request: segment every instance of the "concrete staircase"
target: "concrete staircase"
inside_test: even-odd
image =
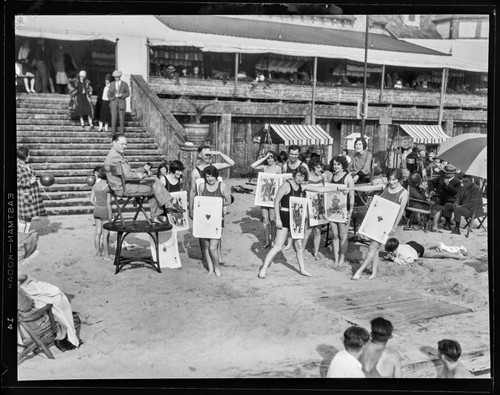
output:
[[[52,174],[55,178],[55,182],[51,187],[43,187],[50,199],[43,193],[44,203],[49,215],[82,214],[93,212],[93,207],[89,201],[91,188],[85,182],[86,177],[92,174],[94,167],[102,164],[111,146],[111,133],[97,132],[98,126],[91,130],[88,126],[83,130],[78,119],[71,119],[68,110],[69,95],[52,94],[32,94],[18,93],[16,98],[17,144],[27,146],[30,150],[30,162],[38,177],[44,174]],[[125,154],[133,169],[143,166],[147,162],[151,162],[156,168],[162,160],[162,153],[148,133],[136,119],[133,114],[127,113],[125,121],[125,132],[128,144]]]

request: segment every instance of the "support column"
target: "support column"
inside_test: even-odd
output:
[[[454,129],[454,121],[452,120],[445,120],[444,123],[444,127],[443,129],[446,134],[451,137],[455,136],[454,135],[453,133]]]
[[[191,179],[191,175],[193,170],[196,166],[196,162],[197,152],[198,147],[192,146],[179,145],[180,152],[179,153],[179,160],[183,163],[185,167],[183,180],[184,188],[187,192],[187,196],[190,197]]]
[[[217,135],[217,150],[227,155],[231,156],[231,148],[232,138],[231,134],[232,124],[232,114],[222,114],[220,118],[219,129]],[[230,174],[230,168],[226,171],[225,177],[229,178]],[[218,157],[217,161],[221,160]]]

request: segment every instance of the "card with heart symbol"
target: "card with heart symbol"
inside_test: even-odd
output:
[[[216,197],[196,196],[194,200],[193,225],[193,236],[198,238],[217,239],[221,239],[222,229],[222,215],[223,203],[222,198]]]
[[[178,192],[171,192],[173,199],[173,203],[177,205],[186,210],[184,213],[167,213],[170,224],[172,224],[172,231],[183,231],[189,229],[188,211],[187,198],[187,191],[180,191]]]
[[[181,264],[178,246],[177,232],[173,231],[166,232],[159,232],[159,258],[160,268],[179,268],[182,266]],[[154,244],[152,239],[150,240],[152,257],[156,260],[156,253]]]
[[[393,227],[398,214],[399,213],[400,205],[383,198],[378,195],[375,195],[371,203],[360,227],[359,228],[358,233],[368,238],[383,244],[386,242]]]

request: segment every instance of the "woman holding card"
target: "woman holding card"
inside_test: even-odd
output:
[[[384,198],[392,202],[399,204],[400,208],[392,230],[389,236],[394,233],[401,219],[406,207],[408,200],[408,191],[400,184],[403,178],[402,169],[399,168],[392,171],[389,178],[389,183],[386,189],[381,193],[380,197]],[[352,277],[352,280],[359,280],[361,275],[371,261],[372,263],[372,273],[369,277],[370,280],[376,277],[379,257],[379,250],[381,243],[372,240],[367,253],[361,266]]]
[[[290,215],[289,208],[290,196],[303,197],[303,192],[302,185],[308,181],[308,171],[304,166],[300,166],[292,172],[293,178],[287,180],[279,189],[274,204],[275,211],[280,214],[276,218],[276,223],[277,231],[273,246],[267,255],[263,264],[259,271],[258,276],[260,279],[264,279],[268,268],[276,254],[281,251],[283,246],[286,241],[290,227]],[[311,276],[305,269],[302,243],[302,239],[294,239],[295,248],[301,274],[305,276]]]
[[[345,257],[348,247],[348,243],[347,239],[350,220],[352,216],[354,205],[354,191],[348,191],[347,208],[347,213],[348,211],[346,222],[330,222],[330,227],[332,231],[332,244],[334,263],[334,268],[338,268],[343,265]],[[348,160],[343,156],[335,156],[330,163],[331,172],[330,184],[341,184],[347,186],[348,189],[354,187],[354,182],[347,170],[348,166]]]
[[[262,219],[264,228],[265,240],[265,244],[262,248],[266,249],[273,245],[273,241],[276,234],[276,214],[274,208],[268,207],[261,207]],[[252,164],[251,167],[256,170],[261,170],[265,173],[280,174],[282,173],[282,169],[277,162],[277,156],[276,152],[269,150],[266,155]]]
[[[197,190],[197,195],[200,196],[217,197],[223,199],[223,206],[231,205],[231,197],[229,188],[222,181],[218,181],[217,179],[219,175],[218,169],[213,165],[209,165],[202,171],[202,177],[205,182],[200,183]],[[202,245],[202,251],[208,266],[208,274],[214,273],[217,277],[221,276],[220,268],[219,247],[220,239],[201,239]],[[224,213],[222,213],[222,221],[221,228],[224,228]]]
[[[309,178],[307,184],[308,186],[313,185],[325,185],[327,181],[326,174],[324,171],[324,166],[319,156],[314,156],[308,161],[309,173]],[[313,255],[317,261],[320,259],[319,254],[319,250],[321,239],[321,229],[322,225],[312,226],[314,227],[309,227],[307,218],[306,221],[306,235],[304,239],[304,250],[309,238],[311,228],[314,235],[313,244]]]

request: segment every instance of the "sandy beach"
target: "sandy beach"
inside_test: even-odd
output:
[[[409,266],[381,260],[378,278],[369,281],[366,272],[358,282],[350,279],[368,248],[364,245],[350,244],[347,264],[338,270],[333,270],[330,250],[321,245],[320,252],[325,257],[317,262],[312,256],[312,238],[305,254],[306,268],[314,277],[300,276],[294,250],[278,254],[265,279],[258,279],[257,273],[268,250],[262,250],[263,234],[259,208],[254,206],[254,194],[235,194],[235,203],[229,207],[222,242],[223,260],[222,277],[208,276],[202,265],[198,241],[187,230],[178,234],[182,269],[163,269],[161,275],[148,267],[133,267],[115,275],[113,263],[95,256],[93,244],[94,228],[92,215],[42,217],[34,221],[32,227],[39,233],[38,256],[19,264],[19,273],[56,285],[68,296],[74,311],[78,312],[82,320],[81,337],[84,343],[77,349],[63,352],[52,346],[55,358],[51,360],[41,353],[18,366],[18,380],[103,379],[132,378],[323,378],[334,354],[343,348],[342,334],[355,318],[355,312],[339,312],[333,305],[349,295],[390,293],[394,290],[420,296],[429,302],[448,303],[463,308],[464,312],[399,325],[394,321],[395,331],[389,345],[401,352],[404,377],[436,377],[436,370],[432,366],[438,341],[444,337],[459,340],[464,354],[480,351],[490,353],[487,231],[474,229],[469,238],[445,231],[441,234],[399,230],[395,236],[402,242],[414,240],[422,244],[438,240],[449,246],[465,246],[470,258],[464,261],[449,259],[420,259]],[[149,249],[149,240],[130,234],[126,242]],[[230,179],[228,185],[245,185],[246,179]],[[417,370],[414,365],[427,363],[431,368]],[[143,248],[133,254],[148,253]],[[117,239],[112,233],[111,243]],[[379,315],[385,316],[381,306]]]

